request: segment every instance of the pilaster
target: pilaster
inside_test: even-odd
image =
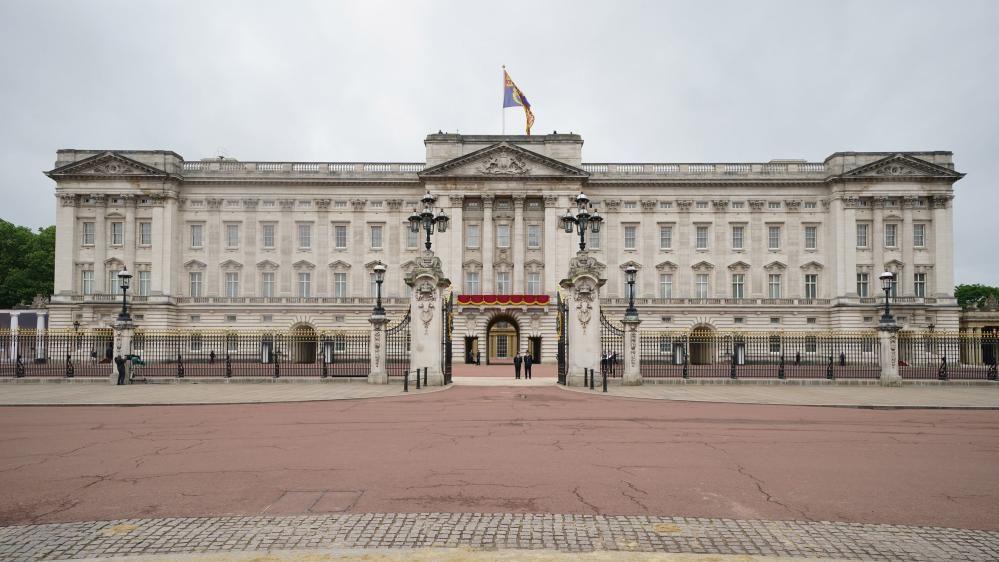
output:
[[[640,369],[641,357],[641,347],[639,327],[642,322],[636,317],[628,317],[626,316],[623,321],[624,329],[624,366],[622,384],[630,386],[642,384],[641,367]]]
[[[524,284],[525,238],[523,217],[525,198],[523,194],[513,195],[514,217],[512,238],[513,250],[513,278],[512,293],[517,294],[524,294],[527,292]]]
[[[368,384],[388,384],[388,377],[385,360],[386,360],[386,334],[385,329],[389,319],[384,315],[377,315],[373,314],[369,319],[371,326],[371,330],[369,338],[370,368],[368,379]]]
[[[878,333],[880,348],[880,363],[881,367],[880,384],[883,386],[901,386],[902,380],[899,373],[898,356],[898,333],[902,327],[893,322],[891,323],[885,323],[878,326]]]
[[[595,372],[599,372],[601,347],[600,336],[600,315],[601,311],[599,290],[607,281],[601,278],[597,262],[588,252],[582,251],[570,260],[568,276],[559,283],[565,289],[568,314],[567,326],[570,348],[567,355],[568,367],[566,384],[570,386],[583,386],[584,370],[591,369]]]
[[[441,267],[441,260],[431,251],[425,251],[416,261],[416,265],[411,273],[406,279],[406,283],[413,288],[410,307],[411,321],[410,328],[411,334],[410,369],[427,369],[427,385],[432,386],[442,386],[444,382],[442,347],[441,342],[443,323],[442,305],[445,291],[450,287],[450,281],[445,277]]]
[[[487,194],[482,196],[483,223],[482,230],[482,273],[480,281],[483,294],[494,294],[494,274],[493,269],[495,242],[494,239],[493,208],[494,196]]]

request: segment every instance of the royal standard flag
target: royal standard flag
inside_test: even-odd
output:
[[[530,131],[534,121],[534,116],[529,102],[518,87],[514,83],[504,68],[504,95],[503,108],[521,106],[524,108],[526,119],[526,133],[530,136]]]

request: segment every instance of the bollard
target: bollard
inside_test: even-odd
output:
[[[409,373],[408,371],[404,371],[404,392],[409,392]]]
[[[589,373],[588,369],[584,367],[584,388],[588,387],[589,383],[588,379]]]
[[[421,386],[420,370],[418,367],[415,371],[416,377],[416,389],[420,390]]]
[[[427,386],[428,380],[428,367],[424,367],[424,374],[423,385],[426,386]]]
[[[606,370],[603,374],[602,387],[602,392],[606,393],[608,390],[608,376]]]
[[[590,371],[590,384],[589,388],[590,390],[594,390],[595,386],[595,370],[591,368]]]

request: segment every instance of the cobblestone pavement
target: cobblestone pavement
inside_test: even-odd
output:
[[[173,384],[137,384],[125,386],[114,386],[107,384],[13,384],[0,385],[0,405],[154,405],[177,404],[219,404],[293,402],[392,397],[404,395],[402,382],[400,378],[387,385],[372,385],[364,382],[302,383],[273,384],[233,383],[229,384],[217,382],[203,384],[188,382]],[[410,395],[439,391],[443,387],[431,387],[418,390],[414,386],[408,391]]]
[[[426,513],[418,514],[351,514],[316,516],[188,518],[144,519],[0,527],[0,559],[24,561],[185,553],[208,553],[335,548],[404,548],[541,549],[566,552],[611,551],[660,552],[861,560],[940,561],[994,560],[999,554],[999,532],[926,527],[819,522],[718,519],[667,517],[532,514]]]
[[[684,401],[753,404],[875,407],[956,408],[999,409],[999,385],[934,385],[894,387],[890,388],[871,385],[850,385],[846,386],[797,384],[647,384],[640,386],[610,385],[606,395],[600,390],[598,377],[596,389],[592,391],[578,387],[565,387],[571,390],[618,397]]]

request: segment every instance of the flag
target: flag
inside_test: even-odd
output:
[[[534,121],[534,116],[529,102],[518,87],[514,83],[504,68],[504,93],[503,108],[521,106],[524,108],[526,119],[526,133],[530,136],[530,131]]]

